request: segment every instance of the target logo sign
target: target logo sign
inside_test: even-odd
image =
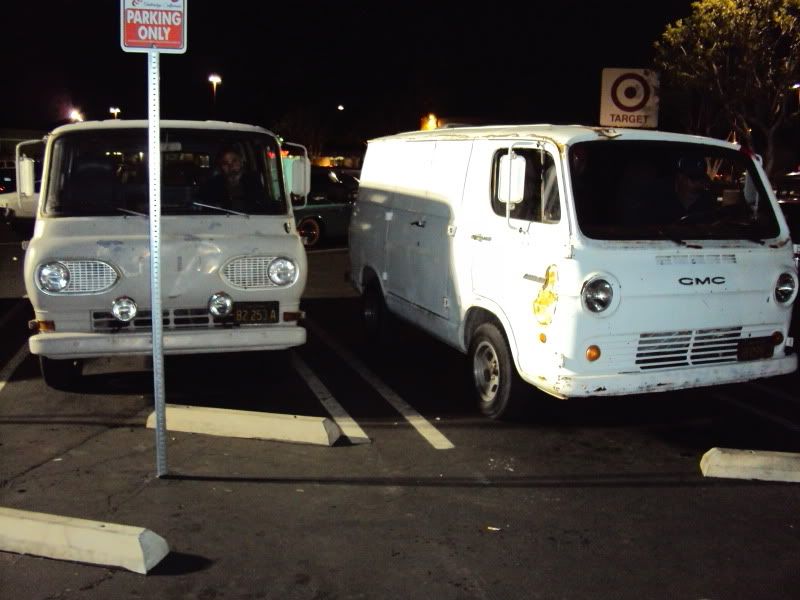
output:
[[[656,128],[658,123],[658,72],[642,69],[629,69],[607,68],[603,69],[601,99],[600,124],[604,126],[644,128]]]

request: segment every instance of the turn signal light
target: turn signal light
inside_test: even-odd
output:
[[[599,347],[595,345],[590,345],[592,346],[587,347],[585,354],[587,361],[593,362],[599,359],[601,355],[601,351]]]
[[[283,312],[283,321],[285,322],[298,321],[304,318],[304,311],[299,311],[297,312]]]
[[[771,337],[772,341],[775,346],[779,346],[784,340],[784,337],[782,333],[778,331],[772,333]]]
[[[38,333],[55,332],[55,325],[54,321],[46,320],[32,320],[28,322],[28,329]]]

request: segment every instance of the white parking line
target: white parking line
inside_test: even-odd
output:
[[[334,340],[311,320],[306,318],[305,325],[324,343],[337,353],[355,371],[366,381],[416,429],[434,448],[439,450],[450,449],[456,447],[428,421],[385,384],[351,353]]]
[[[291,356],[292,365],[305,380],[309,387],[332,417],[343,433],[354,444],[370,443],[369,437],[351,417],[308,366],[296,353],[292,351]]]
[[[1,393],[10,378],[19,366],[29,354],[29,350],[27,341],[6,364],[0,371],[0,391]]]

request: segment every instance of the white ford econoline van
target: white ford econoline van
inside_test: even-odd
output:
[[[284,349],[305,343],[306,331],[300,325],[300,300],[306,281],[306,258],[288,200],[290,192],[303,196],[308,190],[308,163],[295,167],[291,190],[283,182],[280,143],[273,133],[255,126],[216,122],[168,121],[161,121],[161,261],[163,340],[164,354],[177,354]],[[81,373],[82,359],[116,355],[146,355],[152,352],[150,279],[148,145],[147,121],[113,120],[62,126],[47,136],[41,192],[34,231],[25,256],[25,284],[36,315],[29,350],[40,357],[43,378],[52,387],[70,389]],[[239,177],[225,177],[238,169]]]
[[[364,162],[358,201],[349,225],[352,284],[363,294],[365,323],[372,337],[384,333],[388,312],[416,325],[468,355],[476,396],[485,415],[500,417],[519,407],[521,380],[559,398],[629,394],[744,381],[792,372],[798,364],[788,333],[792,305],[797,295],[798,281],[788,229],[757,157],[736,145],[713,139],[651,131],[568,126],[531,125],[448,129],[400,134],[370,141]]]

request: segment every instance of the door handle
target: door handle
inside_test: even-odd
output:
[[[474,234],[470,237],[474,240],[479,241],[491,241],[491,236],[486,236],[479,234]]]
[[[425,220],[417,220],[411,222],[410,225],[418,227],[423,228],[427,225]]]

